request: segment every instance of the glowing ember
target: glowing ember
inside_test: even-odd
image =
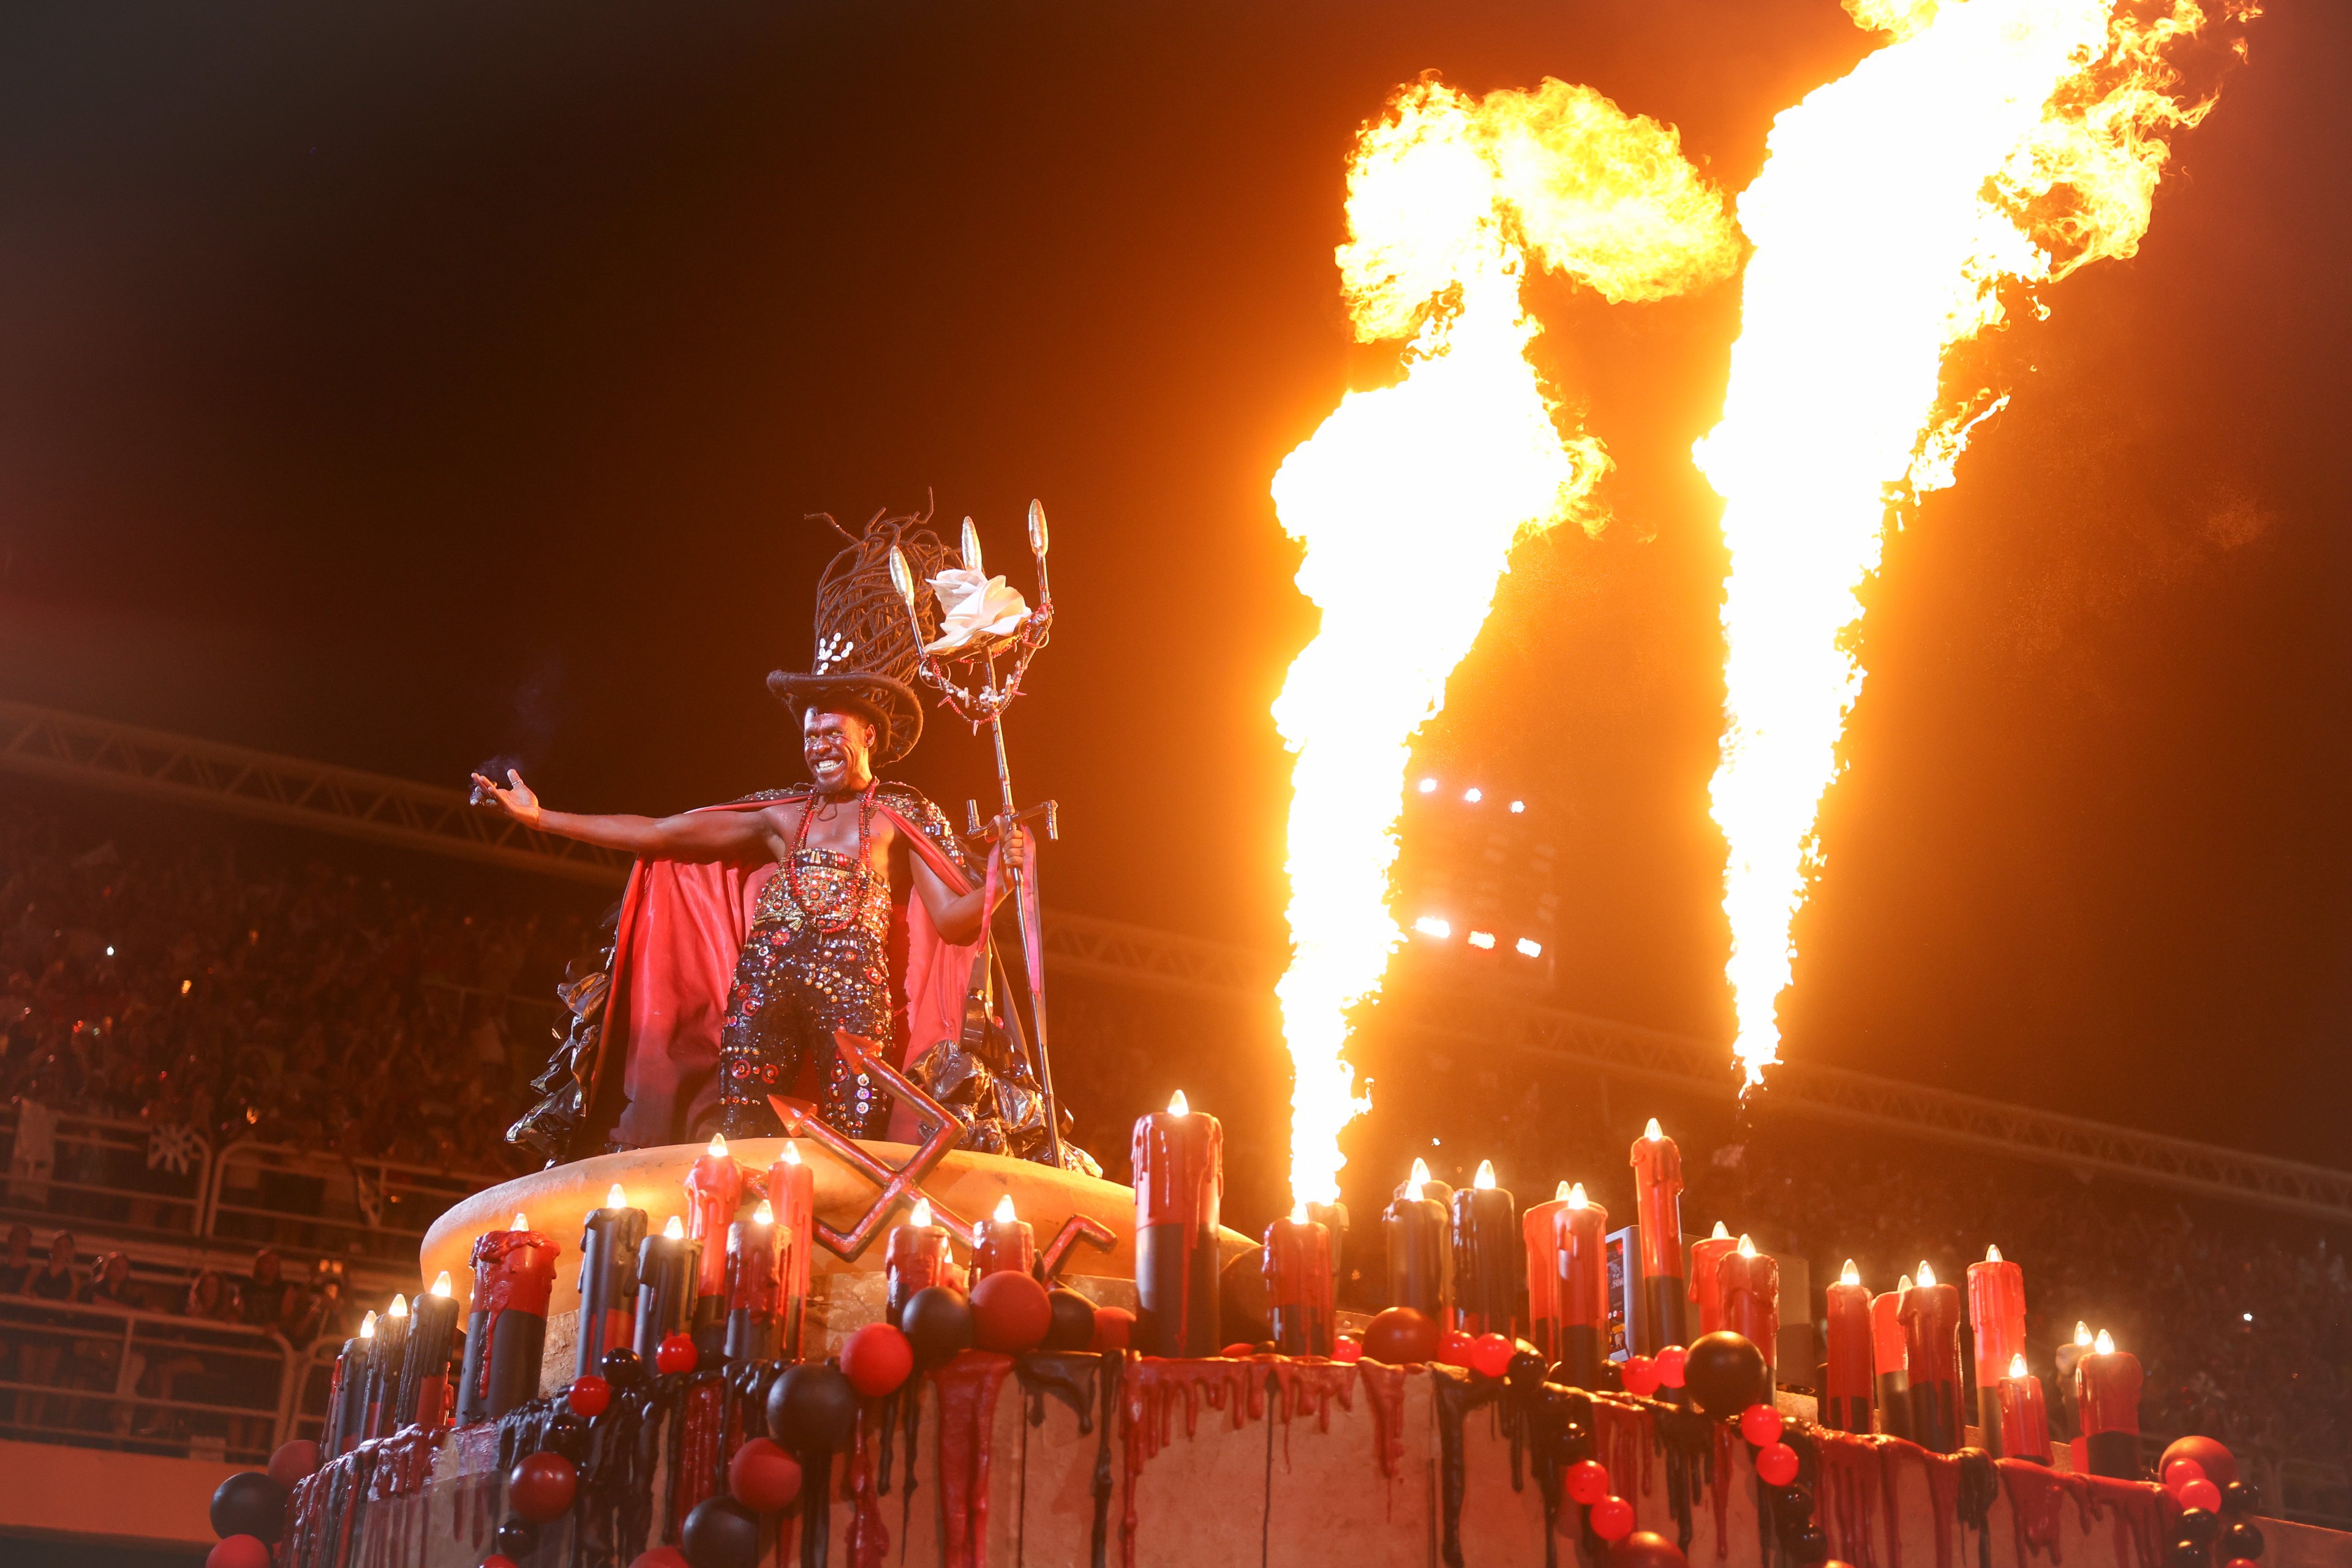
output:
[[[2211,101],[2183,102],[2168,52],[2206,21],[2195,0],[2159,0],[2127,10],[2118,0],[1846,0],[1857,21],[1893,40],[1775,121],[1764,170],[1738,201],[1740,222],[1753,246],[1722,421],[1696,447],[1699,464],[1727,503],[1722,525],[1732,564],[1722,616],[1727,641],[1726,723],[1712,811],[1727,841],[1725,895],[1739,1060],[1751,1088],[1778,1058],[1777,998],[1792,979],[1791,922],[1819,855],[1812,837],[1820,798],[1837,769],[1836,746],[1864,677],[1851,647],[1861,582],[1878,567],[1887,509],[1948,484],[1970,428],[2006,401],[1988,391],[1948,398],[1939,384],[1948,351],[2006,319],[2020,289],[2054,281],[2094,259],[2130,257],[2147,226],[2171,129],[2196,123]],[[2252,15],[2250,0],[2222,0],[2234,18]]]
[[[1338,256],[1356,334],[1361,341],[1409,340],[1401,384],[1351,394],[1276,475],[1272,491],[1284,528],[1306,545],[1297,584],[1323,611],[1319,633],[1295,661],[1273,714],[1297,760],[1288,842],[1292,963],[1277,988],[1294,1071],[1291,1195],[1302,1203],[1337,1200],[1340,1130],[1367,1106],[1342,1056],[1349,1008],[1375,991],[1402,932],[1386,907],[1412,735],[1442,706],[1446,679],[1477,637],[1515,539],[1582,512],[1609,460],[1591,436],[1561,437],[1549,399],[1524,353],[1538,329],[1519,301],[1529,254],[1617,300],[1659,299],[1728,272],[1736,245],[1718,196],[1682,157],[1675,131],[1623,112],[1593,90],[1549,80],[1536,92],[1499,91],[1479,100],[1429,80],[1401,90],[1385,118],[1363,131],[1349,172],[1349,240]]]

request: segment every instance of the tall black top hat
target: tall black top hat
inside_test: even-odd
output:
[[[768,690],[798,716],[811,708],[855,712],[876,724],[873,759],[877,767],[893,763],[912,751],[922,731],[922,710],[914,687],[919,646],[905,604],[891,583],[888,563],[892,548],[902,551],[919,580],[929,580],[949,562],[948,551],[929,526],[929,514],[891,517],[878,511],[856,535],[825,518],[849,542],[821,573],[815,595],[814,659],[809,673],[775,670],[767,677]],[[922,641],[938,636],[938,610],[927,598],[918,603]]]

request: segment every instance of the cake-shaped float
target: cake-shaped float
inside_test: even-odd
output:
[[[1029,1163],[955,1152],[924,1163],[905,1146],[773,1140],[633,1152],[562,1166],[481,1193],[445,1215],[424,1245],[424,1277],[450,1284],[346,1347],[320,1454],[286,1462],[225,1488],[215,1568],[533,1568],[931,1564],[1519,1563],[1676,1568],[1685,1563],[1936,1568],[2227,1568],[2284,1531],[2294,1561],[2352,1563],[2352,1537],[2263,1521],[2220,1447],[2158,1482],[2069,1471],[2063,1445],[2047,1462],[1817,1426],[1811,1400],[1773,1394],[1764,1358],[1745,1336],[1719,1331],[1571,1384],[1524,1339],[1447,1331],[1432,1313],[1391,1308],[1351,1335],[1332,1335],[1328,1279],[1285,1281],[1302,1258],[1328,1271],[1328,1255],[1271,1235],[1265,1248],[1216,1225],[1215,1151],[1174,1127],[1154,1152],[1139,1137],[1139,1191]],[[1221,1280],[1270,1287],[1245,1307],[1277,1341],[1318,1333],[1330,1355],[1216,1344]],[[1324,1230],[1299,1215],[1276,1233]]]

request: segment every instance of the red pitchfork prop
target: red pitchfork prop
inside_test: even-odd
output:
[[[862,1037],[836,1030],[835,1037],[841,1059],[852,1073],[866,1073],[919,1108],[928,1132],[908,1162],[894,1167],[824,1121],[811,1103],[782,1096],[769,1097],[788,1137],[810,1139],[881,1189],[874,1202],[845,1233],[820,1219],[814,1224],[819,1241],[845,1261],[859,1258],[893,1208],[919,1195],[929,1199],[935,1218],[969,1248],[973,1243],[972,1225],[920,1185],[961,1137],[962,1126],[948,1109],[871,1048]]]

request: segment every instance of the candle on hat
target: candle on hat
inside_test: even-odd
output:
[[[1697,1332],[1702,1335],[1730,1327],[1725,1321],[1717,1265],[1723,1257],[1738,1251],[1738,1240],[1731,1236],[1723,1221],[1717,1220],[1711,1236],[1691,1243],[1689,1300],[1696,1310]]]
[[[550,1237],[531,1230],[526,1215],[518,1212],[509,1229],[484,1232],[472,1249],[473,1281],[455,1418],[459,1426],[498,1417],[537,1396],[545,1342],[546,1325],[559,1248]],[[589,1318],[583,1300],[582,1321]]]
[[[1144,1354],[1204,1358],[1220,1349],[1220,1219],[1222,1197],[1222,1125],[1214,1116],[1192,1111],[1181,1089],[1172,1096],[1167,1111],[1147,1113],[1135,1123],[1130,1149],[1136,1207],[1135,1246],[1139,1310],[1134,1343]]]
[[[770,1165],[764,1178],[765,1194],[772,1205],[780,1249],[777,1353],[788,1360],[798,1360],[803,1353],[803,1324],[810,1289],[813,1254],[816,1239],[814,1193],[814,1170],[803,1162],[797,1142],[787,1138],[777,1161]]]
[[[1306,1205],[1298,1204],[1288,1218],[1273,1222],[1265,1235],[1262,1267],[1267,1295],[1270,1326],[1276,1352],[1290,1356],[1330,1356],[1334,1348],[1334,1310],[1330,1231],[1326,1225],[1310,1217]]]
[[[1961,1445],[1963,1420],[1961,1409],[1961,1373],[1958,1344],[1959,1306],[1958,1288],[1937,1282],[1930,1264],[1921,1262],[1911,1289],[1902,1296],[1897,1313],[1904,1331],[1913,1441],[1934,1452],[1956,1452]]]
[[[2030,1374],[2022,1351],[2012,1353],[2003,1377],[1995,1381],[1995,1398],[2000,1423],[2000,1439],[2001,1456],[2049,1465],[2052,1458],[2044,1394],[2040,1379]]]
[[[1008,1192],[1001,1195],[992,1214],[973,1226],[972,1274],[974,1281],[998,1272],[1032,1273],[1035,1258],[1034,1227],[1018,1217],[1013,1195]]]
[[[2012,1359],[2025,1348],[2026,1313],[2021,1268],[2003,1258],[1998,1246],[1988,1246],[1983,1261],[1970,1264],[1966,1275],[1978,1403],[1978,1425],[1989,1448],[1999,1458],[2005,1450],[1999,1447],[2006,1428],[2001,1415],[2000,1384]]]
[[[1590,1201],[1581,1183],[1573,1183],[1553,1221],[1559,1331],[1559,1361],[1570,1385],[1590,1391],[1600,1387],[1608,1354],[1610,1310],[1606,1259],[1609,1216],[1604,1207]]]
[[[1748,1235],[1738,1237],[1735,1250],[1717,1258],[1717,1295],[1724,1328],[1748,1338],[1764,1358],[1768,1373],[1767,1387],[1775,1386],[1779,1330],[1779,1268],[1777,1261],[1758,1252]]]
[[[604,1352],[631,1344],[638,1285],[637,1262],[647,1227],[646,1212],[629,1206],[624,1188],[616,1182],[609,1189],[604,1206],[589,1211],[583,1226],[576,1339],[575,1377],[600,1373]]]
[[[731,1155],[723,1134],[714,1133],[703,1154],[696,1159],[684,1180],[687,1233],[697,1244],[698,1260],[690,1329],[705,1361],[721,1352],[726,1332],[729,1229],[742,1204],[743,1173]]]
[[[1426,1163],[1415,1160],[1412,1176],[1383,1212],[1381,1225],[1385,1250],[1389,1305],[1413,1309],[1443,1325],[1449,1305],[1445,1289],[1449,1242],[1447,1211],[1443,1202],[1428,1193]]]
[[[2117,1350],[2109,1331],[2102,1328],[2096,1335],[2092,1352],[2078,1358],[2075,1369],[2076,1400],[2083,1434],[2081,1443],[2089,1473],[2126,1479],[2139,1479],[2139,1403],[2143,1379],[2142,1368],[2134,1354]]]
[[[728,1361],[742,1363],[768,1361],[776,1355],[780,1278],[779,1264],[780,1240],[772,1201],[762,1198],[750,1217],[729,1222],[725,1255],[726,1311],[723,1353]]]
[[[1873,1431],[1873,1331],[1871,1294],[1862,1283],[1856,1263],[1848,1258],[1838,1281],[1828,1286],[1825,1292],[1826,1373],[1820,1422],[1824,1427],[1865,1433]]]
[[[698,1276],[700,1245],[687,1235],[681,1216],[672,1215],[658,1236],[648,1236],[641,1245],[637,1268],[638,1289],[633,1348],[649,1369],[664,1339],[687,1330]]]
[[[1876,1295],[1871,1300],[1871,1320],[1878,1415],[1877,1430],[1882,1434],[1907,1438],[1911,1434],[1906,1341],[1899,1314],[1902,1299],[1913,1287],[1909,1276],[1902,1277],[1895,1290]]]
[[[448,1373],[456,1345],[458,1308],[448,1272],[442,1270],[427,1291],[417,1298],[412,1311],[409,1336],[394,1405],[394,1431],[415,1425],[429,1429],[439,1426],[449,1415]]]
[[[1474,1335],[1493,1332],[1517,1338],[1516,1316],[1524,1254],[1513,1194],[1499,1186],[1491,1161],[1481,1160],[1471,1187],[1454,1193],[1452,1242],[1454,1285],[1454,1327]]]
[[[1688,1342],[1679,1205],[1683,1183],[1679,1149],[1654,1116],[1631,1147],[1630,1163],[1634,1172],[1640,1263],[1639,1312],[1634,1315],[1634,1348],[1645,1353]]]
[[[937,1224],[929,1197],[919,1195],[905,1223],[892,1227],[886,1237],[885,1261],[886,1285],[886,1321],[899,1326],[907,1301],[919,1290],[936,1286],[961,1289],[962,1279],[953,1264],[950,1231]]]
[[[1527,1297],[1527,1337],[1548,1365],[1559,1359],[1559,1261],[1553,1217],[1565,1207],[1570,1186],[1565,1179],[1558,1184],[1553,1199],[1528,1205],[1520,1217],[1525,1248]]]

